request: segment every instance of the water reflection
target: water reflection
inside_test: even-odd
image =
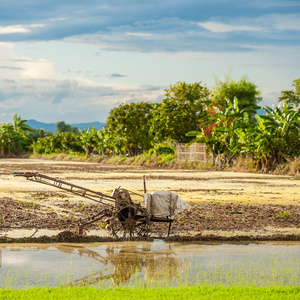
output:
[[[55,251],[64,254],[61,258],[56,253],[56,259],[52,258],[52,266],[58,272],[69,268],[65,263],[66,257],[73,257],[71,260],[73,264],[70,279],[62,286],[82,286],[99,284],[103,281],[109,280],[115,285],[119,286],[127,284],[131,279],[149,282],[169,281],[176,278],[190,266],[190,262],[184,262],[176,257],[176,253],[172,251],[171,246],[164,243],[154,243],[149,242],[145,243],[123,242],[125,243],[111,243],[107,245],[102,245],[98,247],[81,246],[66,244],[55,244],[50,246],[42,245],[37,245],[33,248],[26,245],[10,247],[12,246],[3,247],[4,252],[14,253],[15,257],[7,257],[7,264],[15,266],[20,262],[23,267],[30,266],[30,273],[34,275],[34,270],[40,264],[40,260],[33,251],[34,249],[44,256],[44,266],[46,270],[51,271],[50,265],[48,267],[49,257]],[[20,256],[15,256],[18,251],[23,252],[25,258],[21,259]],[[33,257],[28,261],[29,256],[24,253],[30,251]],[[81,266],[77,267],[75,266],[80,258]],[[88,262],[88,268],[85,269],[81,267]],[[6,260],[4,254],[4,265]],[[81,278],[80,274],[85,274]]]
[[[190,263],[185,263],[175,257],[176,254],[171,250],[171,245],[168,245],[168,249],[161,251],[151,251],[152,243],[134,245],[124,244],[119,245],[115,244],[107,246],[106,251],[106,257],[90,249],[82,248],[78,249],[78,251],[80,256],[86,255],[96,260],[107,267],[98,272],[95,272],[69,283],[68,285],[75,286],[82,286],[94,284],[103,280],[112,279],[115,285],[123,285],[129,281],[134,274],[142,274],[145,281],[153,281],[170,280],[179,276],[184,270],[190,266]],[[58,247],[58,250],[65,252],[65,247]],[[109,270],[113,269],[110,274],[105,275],[105,271]]]
[[[157,240],[153,242],[137,242],[81,244],[58,244],[32,245],[26,244],[0,245],[0,255],[2,251],[2,259],[0,271],[0,288],[16,288],[93,285],[102,288],[117,286],[133,287],[154,286],[203,285],[255,285],[260,286],[275,285],[298,286],[300,282],[300,242],[280,243],[255,243],[246,244],[212,243],[173,243],[169,244]]]

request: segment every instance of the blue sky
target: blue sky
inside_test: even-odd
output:
[[[293,80],[300,77],[300,34],[300,1],[286,0],[207,0],[188,0],[182,1],[172,0],[88,0],[84,1],[68,0],[0,0],[0,121],[10,122],[12,114],[16,112],[24,119],[35,119],[39,121],[50,123],[64,120],[68,123],[96,121],[105,122],[110,110],[121,103],[143,101],[158,102],[163,98],[165,88],[179,81],[192,82],[201,82],[210,88],[214,85],[216,76],[221,81],[229,72],[234,80],[239,80],[241,76],[246,75],[256,84],[263,97],[262,105],[276,104],[280,91],[290,89]]]

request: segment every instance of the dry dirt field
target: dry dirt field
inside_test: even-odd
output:
[[[215,172],[188,170],[149,169],[131,166],[102,165],[96,163],[66,162],[30,159],[0,159],[0,237],[16,237],[20,232],[19,227],[39,228],[40,231],[65,227],[61,225],[65,221],[87,216],[96,210],[97,206],[77,196],[64,193],[55,188],[28,181],[23,177],[16,177],[12,176],[13,171],[23,171],[36,172],[70,182],[74,184],[110,195],[113,189],[120,186],[139,194],[143,194],[143,187],[142,176],[146,174],[147,184],[147,191],[168,190],[178,193],[180,197],[191,205],[190,209],[178,216],[172,227],[171,236],[192,237],[216,236],[227,237],[249,236],[254,237],[270,237],[279,236],[284,239],[300,239],[300,180],[286,176],[216,171]],[[162,236],[166,233],[164,226],[154,224],[153,229],[157,235]]]

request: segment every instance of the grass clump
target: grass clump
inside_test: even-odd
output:
[[[108,299],[120,299],[124,300],[129,299],[144,299],[154,299],[158,300],[163,299],[277,299],[300,299],[300,287],[264,287],[234,286],[230,287],[224,286],[198,286],[196,287],[157,288],[152,288],[128,289],[124,288],[104,289],[98,289],[89,287],[57,288],[36,288],[24,290],[10,290],[0,289],[0,299],[78,299],[99,299],[103,300]]]
[[[276,216],[276,217],[286,219],[292,218],[292,214],[291,216],[290,212],[286,211],[282,212],[284,211],[281,211],[277,213]]]
[[[21,204],[24,206],[35,209],[39,209],[40,207],[40,205],[36,203],[33,202],[21,201]]]

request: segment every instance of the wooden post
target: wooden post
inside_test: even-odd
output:
[[[144,195],[146,192],[146,177],[147,176],[143,175],[143,181],[144,191]]]

